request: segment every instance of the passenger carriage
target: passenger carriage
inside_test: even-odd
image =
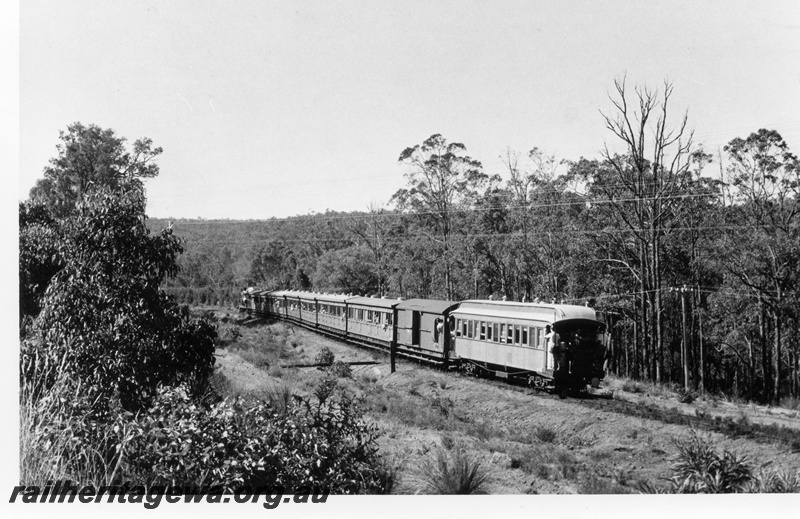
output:
[[[552,379],[557,387],[582,387],[591,381],[595,386],[604,375],[602,363],[604,350],[605,324],[598,320],[594,310],[584,306],[473,300],[463,302],[451,314],[455,321],[455,356],[470,370],[483,370],[491,372],[502,378],[523,379],[535,386],[542,386]],[[565,342],[564,359],[555,358],[548,349],[545,335],[547,324],[556,332],[558,342]]]
[[[347,328],[346,303],[352,296],[333,294],[318,294],[316,297],[317,306],[316,323],[316,327],[334,333],[344,335]]]
[[[261,298],[264,302],[261,306],[261,312],[262,314],[280,318],[286,318],[289,306],[286,297],[291,291],[284,290],[268,291],[266,290],[261,293]]]
[[[346,336],[356,340],[386,347],[390,347],[394,336],[394,308],[400,303],[396,300],[354,296],[346,299],[347,316],[346,321]]]

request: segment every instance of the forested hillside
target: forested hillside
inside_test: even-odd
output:
[[[397,178],[398,191],[386,207],[374,207],[365,212],[316,214],[264,221],[148,220],[152,230],[172,225],[175,234],[186,239],[180,274],[164,288],[183,302],[236,304],[242,287],[287,288],[408,298],[544,300],[593,305],[606,316],[613,334],[610,369],[621,375],[726,393],[767,402],[798,396],[800,343],[798,287],[800,280],[800,188],[797,158],[778,132],[764,128],[731,140],[713,160],[691,136],[685,116],[670,127],[667,118],[671,87],[660,93],[639,88],[633,96],[618,81],[611,113],[604,118],[612,139],[626,150],[622,154],[607,150],[599,161],[582,158],[559,160],[536,148],[526,153],[507,150],[503,175],[484,171],[480,162],[468,155],[466,147],[437,134],[400,152],[399,161],[407,166],[405,178]]]

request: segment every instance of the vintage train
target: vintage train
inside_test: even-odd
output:
[[[551,387],[558,393],[583,389],[590,384],[596,388],[605,374],[606,324],[587,306],[485,300],[447,301],[423,299],[393,300],[382,298],[285,290],[262,290],[252,287],[242,291],[241,310],[256,315],[273,317],[357,344],[390,350],[399,355],[429,362],[448,368],[458,368],[469,373],[488,375],[526,383],[534,387]]]

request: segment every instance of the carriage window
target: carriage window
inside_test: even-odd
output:
[[[506,324],[502,323],[500,325],[500,335],[499,335],[501,344],[506,342]]]
[[[528,346],[528,327],[523,326],[522,329],[522,344],[526,346]]]
[[[493,334],[492,332],[493,337],[492,338],[493,342],[499,342],[500,335],[499,330],[499,325],[498,323],[494,323],[492,324]]]
[[[520,345],[520,326],[518,325],[514,325],[514,344]]]
[[[456,331],[456,336],[462,336],[461,319],[457,319],[456,322],[456,326],[455,333]]]
[[[467,325],[466,320],[459,320],[460,322],[461,335],[466,336],[467,336]]]
[[[484,322],[480,322],[480,340],[485,340],[486,338],[486,323]]]
[[[505,341],[509,344],[513,344],[513,327],[512,325],[508,325],[507,330],[508,334],[507,335],[507,341]]]
[[[474,330],[473,321],[469,320],[468,323],[468,332],[467,336],[470,338],[473,338],[474,336]]]
[[[493,339],[493,328],[497,326],[492,324],[494,323],[487,323],[486,336],[486,340],[488,341],[492,341]]]

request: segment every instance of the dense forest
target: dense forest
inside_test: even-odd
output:
[[[778,132],[763,128],[731,141],[712,156],[692,138],[686,114],[671,122],[671,84],[658,91],[640,87],[632,92],[619,80],[611,96],[613,110],[602,115],[610,137],[601,159],[560,160],[537,147],[525,153],[509,149],[502,156],[506,169],[502,174],[485,172],[480,161],[468,155],[466,146],[437,134],[400,152],[398,161],[406,166],[405,179],[398,178],[398,190],[386,206],[353,213],[332,212],[265,221],[201,220],[148,220],[152,229],[168,227],[185,240],[179,274],[162,287],[180,301],[196,304],[236,304],[242,287],[289,288],[402,298],[420,297],[458,300],[487,297],[592,305],[605,316],[612,334],[608,368],[615,374],[774,403],[800,394],[800,340],[798,288],[800,281],[800,189],[798,159]]]

